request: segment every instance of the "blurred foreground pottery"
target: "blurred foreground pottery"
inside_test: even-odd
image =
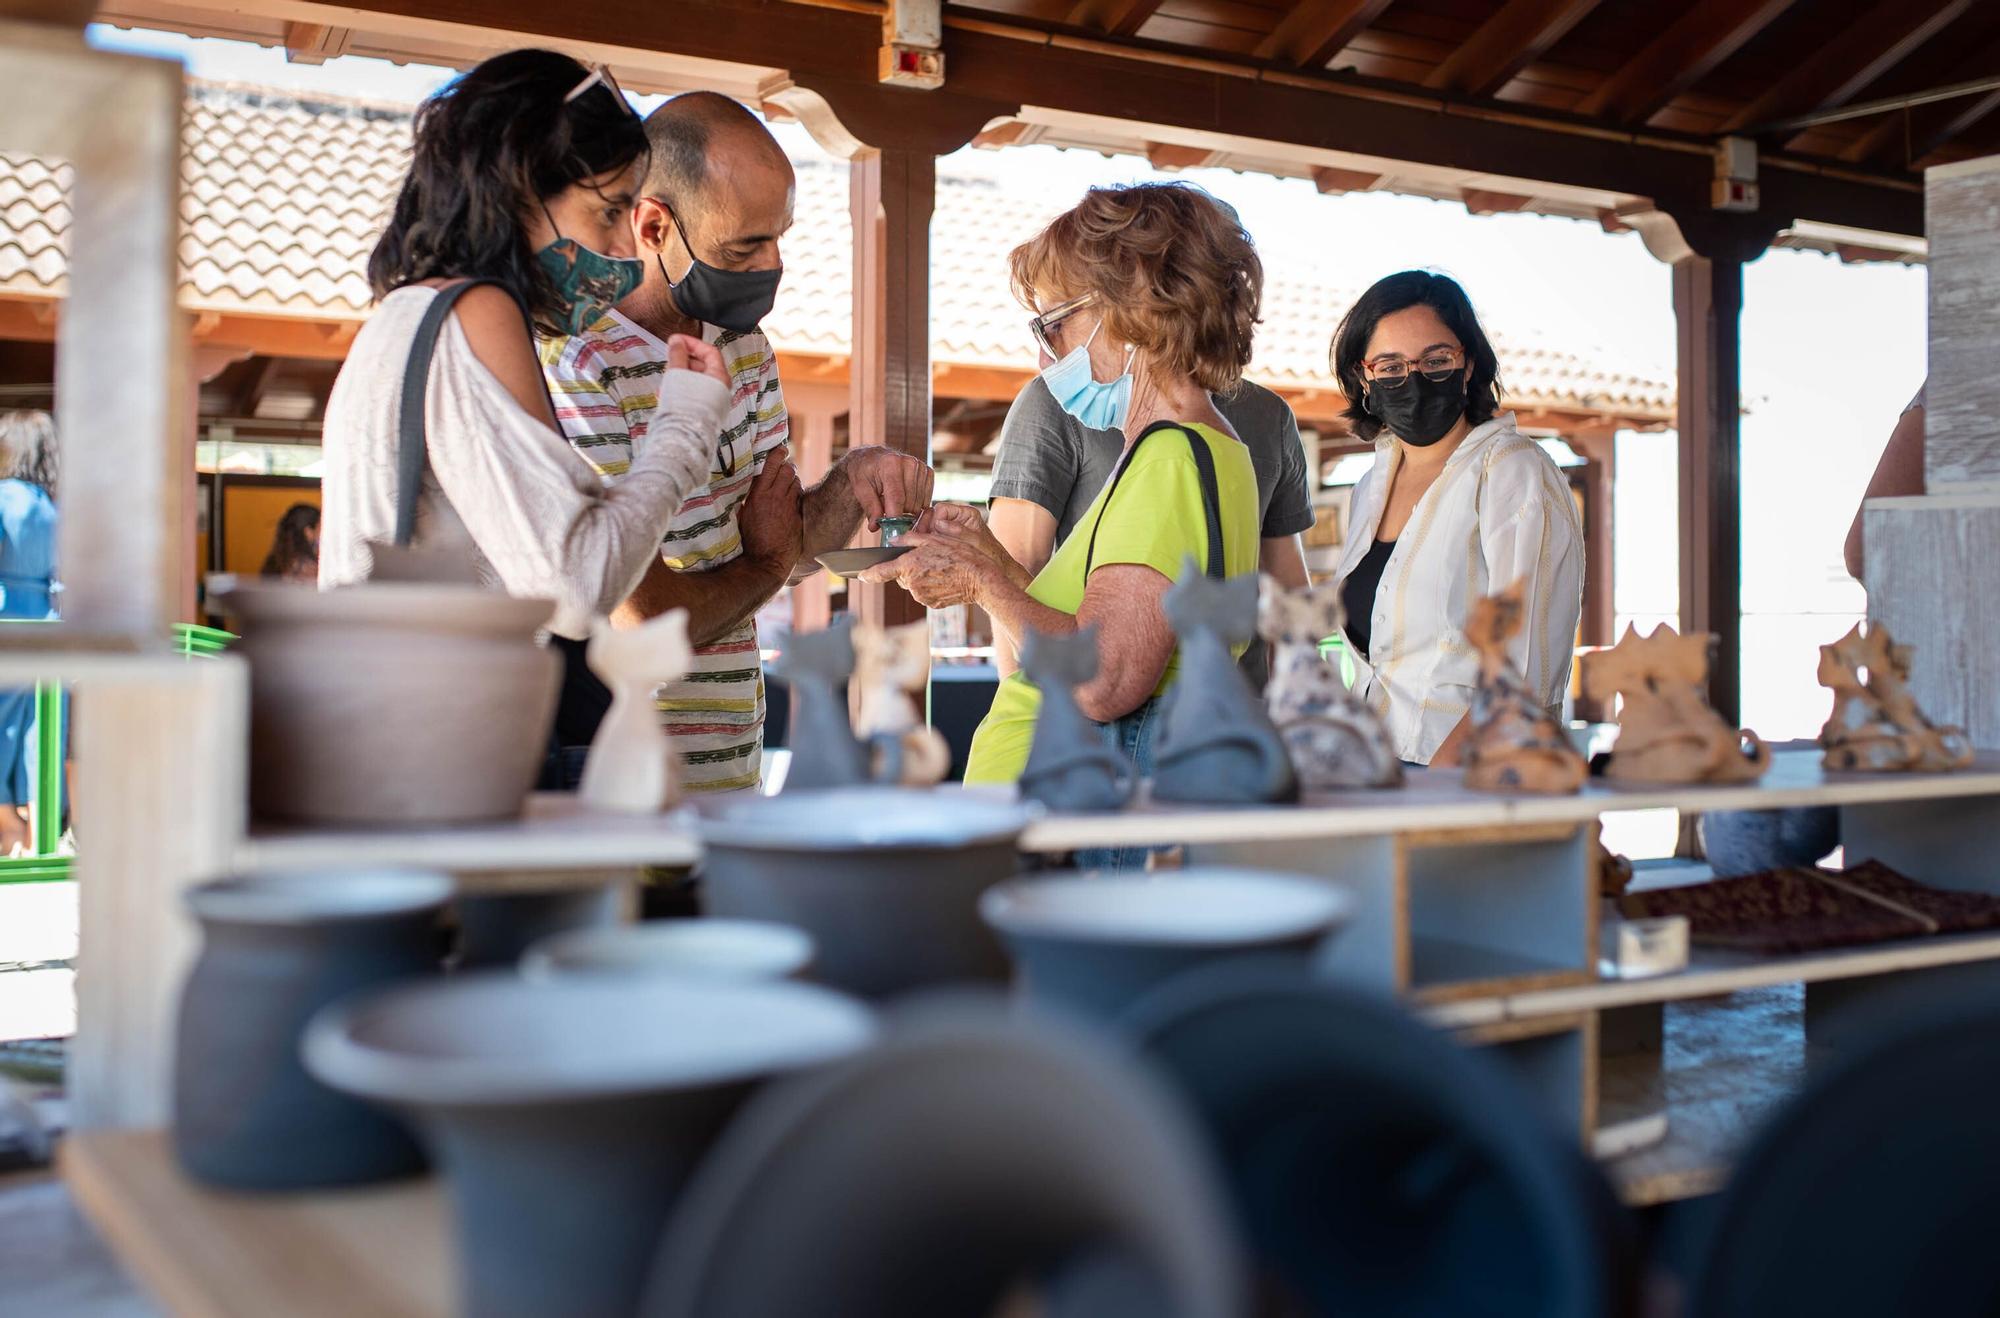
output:
[[[250,801],[254,814],[273,819],[351,825],[471,822],[517,816],[543,764],[558,689],[560,660],[534,639],[553,606],[473,586],[375,581],[323,592],[310,586],[237,583],[215,595],[217,609],[235,619],[251,669]]]
[[[1340,634],[1345,620],[1339,589],[1332,585],[1287,590],[1270,577],[1260,578],[1259,632],[1272,649],[1271,676],[1265,696],[1272,722],[1278,727],[1301,786],[1308,791],[1396,787],[1403,783],[1402,763],[1379,716],[1343,684],[1339,669],[1326,661],[1319,649],[1322,639]]]
[[[452,883],[440,873],[359,870],[236,877],[189,890],[185,902],[202,927],[203,945],[180,998],[176,1037],[173,1140],[180,1162],[191,1176],[211,1184],[247,1190],[294,1190],[359,1183],[415,1174],[426,1166],[422,1152],[400,1122],[308,1076],[299,1058],[300,1036],[316,1011],[351,993],[438,972],[436,924]]]
[[[531,947],[567,932],[611,928],[619,918],[622,875],[606,873],[601,884],[518,891],[490,891],[460,895],[453,904],[460,925],[453,968],[462,970],[516,965]]]
[[[633,1312],[662,1227],[692,1168],[747,1094],[764,1078],[832,1061],[865,1046],[875,1034],[872,1014],[850,998],[806,985],[580,978],[538,982],[490,973],[349,1001],[319,1015],[307,1031],[306,1062],[325,1082],[416,1116],[447,1180],[456,1222],[463,1312],[486,1318],[625,1318]]]
[[[1131,800],[1139,778],[1135,767],[1125,755],[1106,744],[1100,727],[1086,719],[1075,702],[1075,688],[1096,678],[1099,668],[1098,629],[1093,624],[1062,636],[1030,630],[1022,643],[1021,670],[1040,692],[1041,702],[1035,721],[1029,753],[1019,783],[1020,799],[1037,802],[1052,810],[1086,813],[1119,810]]]
[[[1110,1020],[1160,983],[1199,965],[1248,954],[1293,958],[1303,970],[1352,907],[1349,895],[1326,880],[1248,870],[1197,868],[1149,875],[1024,879],[991,888],[981,900],[981,916],[1001,933],[1016,961],[1019,986],[1029,1004]]]
[[[1835,695],[1832,712],[1820,734],[1825,769],[1837,771],[1949,771],[1969,766],[1975,752],[1964,730],[1955,726],[1936,726],[1923,714],[1907,687],[1913,650],[1895,643],[1889,631],[1879,623],[1858,624],[1834,644],[1822,646],[1817,679]]]
[[[977,913],[982,891],[1019,871],[1015,842],[1031,816],[1022,807],[955,792],[873,787],[701,801],[697,807],[705,857],[701,870],[707,912],[715,916],[775,921],[804,929],[818,948],[813,978],[850,992],[876,997],[952,981],[1004,979],[1007,958]]]
[[[714,980],[782,979],[801,975],[812,962],[815,949],[811,937],[796,927],[765,921],[700,918],[651,921],[564,933],[536,944],[523,959],[522,970],[529,978],[540,979],[571,976],[674,977]]]
[[[921,621],[892,629],[861,622],[854,627],[855,681],[861,695],[853,729],[870,753],[870,776],[874,781],[921,787],[944,781],[951,768],[951,751],[943,736],[925,723],[917,699],[925,690],[930,671],[930,624]]]
[[[1190,556],[1179,580],[1166,592],[1163,608],[1179,639],[1179,671],[1168,691],[1155,753],[1152,794],[1156,800],[1228,804],[1256,804],[1294,800],[1298,787],[1284,742],[1230,651],[1231,644],[1250,641],[1256,632],[1259,580],[1254,572],[1224,581],[1209,580]]]
[[[1506,646],[1523,626],[1524,584],[1518,580],[1511,587],[1475,602],[1465,635],[1479,654],[1479,677],[1471,708],[1472,732],[1463,752],[1464,784],[1478,790],[1543,794],[1577,793],[1588,774],[1588,764],[1573,746],[1565,729],[1540,702],[1514,667]]]
[[[599,618],[586,651],[590,668],[611,692],[612,702],[592,740],[578,793],[591,807],[622,813],[653,814],[679,799],[678,755],[662,727],[653,695],[658,688],[687,674],[694,655],[687,636],[687,611],[678,607],[635,628],[616,628]]]
[[[1604,774],[1616,781],[1663,784],[1748,782],[1760,777],[1770,768],[1771,753],[1754,732],[1733,729],[1709,706],[1706,688],[1714,637],[1706,634],[1682,636],[1663,623],[1644,638],[1631,625],[1616,646],[1581,658],[1584,694],[1608,705],[1617,696],[1619,733]]]
[[[1219,1178],[1196,1131],[1149,1077],[1117,1053],[1044,1025],[1029,1028],[996,1004],[955,1002],[908,1013],[881,1045],[824,1072],[773,1085],[755,1098],[704,1163],[669,1225],[643,1308],[644,1318],[976,1318],[1032,1313],[1054,1318],[1234,1318],[1245,1292]]]
[[[780,655],[769,664],[771,673],[789,685],[791,708],[788,742],[793,754],[783,787],[786,793],[857,785],[870,781],[870,751],[853,735],[845,687],[854,670],[853,618],[842,616],[820,632],[790,634]]]

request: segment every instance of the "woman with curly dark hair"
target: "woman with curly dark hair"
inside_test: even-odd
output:
[[[320,510],[310,503],[297,503],[288,508],[277,524],[270,549],[260,571],[261,577],[304,582],[317,581],[318,571]]]
[[[1461,286],[1444,275],[1410,270],[1381,279],[1354,304],[1335,331],[1331,356],[1356,436],[1375,442],[1376,460],[1354,491],[1340,568],[1348,646],[1358,664],[1357,688],[1383,716],[1402,759],[1416,764],[1456,764],[1467,732],[1478,661],[1463,631],[1474,601],[1525,580],[1526,623],[1511,645],[1513,663],[1552,713],[1558,713],[1566,692],[1581,605],[1584,550],[1579,520],[1566,483],[1550,458],[1500,408],[1497,356]]]

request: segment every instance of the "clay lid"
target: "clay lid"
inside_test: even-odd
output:
[[[254,626],[297,624],[385,625],[493,635],[529,634],[548,623],[555,608],[553,601],[515,598],[499,591],[467,585],[420,582],[368,582],[322,591],[311,585],[239,579],[211,591],[211,598],[219,612]]]
[[[1198,868],[1147,875],[1112,875],[1012,881],[986,891],[979,906],[985,922],[1004,933],[1076,942],[1187,946],[1235,946],[1301,938],[1329,930],[1345,920],[1353,905],[1348,893],[1327,881],[1295,875],[1232,868]]]
[[[1006,842],[1020,835],[1036,813],[1029,807],[974,795],[957,788],[922,790],[883,786],[864,786],[816,791],[783,792],[775,796],[718,798],[696,802],[698,832],[709,845],[773,851],[947,849]]]
[[[453,895],[453,881],[445,874],[420,870],[374,869],[334,869],[330,870],[243,874],[208,882],[188,890],[183,897],[189,909],[201,920],[235,924],[304,925],[402,915],[440,907]]]

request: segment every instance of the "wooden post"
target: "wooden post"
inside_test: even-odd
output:
[[[826,410],[794,411],[792,415],[794,439],[794,457],[802,483],[809,486],[824,478],[831,464],[836,415]],[[830,623],[829,581],[826,573],[821,571],[797,582],[792,588],[792,626],[795,633],[824,630]]]
[[[1683,633],[1708,632],[1717,638],[1710,680],[1710,701],[1727,723],[1739,720],[1741,701],[1741,596],[1739,324],[1742,295],[1742,266],[1738,260],[1694,254],[1674,262],[1672,284],[1677,327],[1679,464],[1680,618]]]
[[[1575,450],[1587,458],[1586,466],[1576,474],[1576,487],[1581,494],[1586,542],[1584,600],[1578,640],[1582,645],[1608,645],[1615,642],[1615,574],[1613,493],[1615,486],[1615,432],[1608,427],[1595,427],[1564,436]]]

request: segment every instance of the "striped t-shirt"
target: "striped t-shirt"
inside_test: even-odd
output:
[[[691,494],[674,517],[660,548],[665,564],[676,571],[705,572],[737,558],[742,551],[736,512],[766,454],[788,440],[788,422],[772,349],[762,332],[736,333],[705,325],[702,336],[720,350],[734,392],[720,431],[707,487]],[[667,357],[665,343],[616,311],[610,311],[580,334],[542,341],[540,353],[562,428],[575,447],[609,481],[628,468],[635,442],[643,444]],[[754,787],[759,782],[765,698],[755,621],[748,621],[712,643],[696,647],[689,677],[660,688],[655,695],[663,724],[683,756],[683,785],[698,792]]]

